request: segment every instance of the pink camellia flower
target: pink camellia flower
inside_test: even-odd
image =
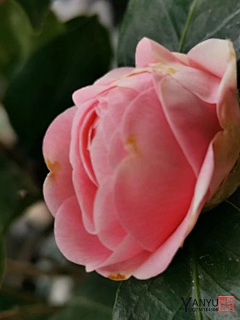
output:
[[[240,117],[236,84],[236,59],[232,44],[229,40],[211,39],[203,42],[194,47],[187,55],[171,52],[155,42],[145,38],[139,42],[136,52],[136,68],[120,68],[112,71],[92,85],[74,92],[73,98],[75,105],[57,117],[49,127],[44,140],[43,153],[50,172],[44,184],[44,196],[49,209],[55,217],[55,231],[57,244],[64,255],[72,262],[86,266],[88,272],[95,270],[102,275],[117,280],[127,279],[132,275],[140,279],[147,279],[163,272],[167,267],[195,224],[203,207],[216,192],[236,163],[240,148]]]

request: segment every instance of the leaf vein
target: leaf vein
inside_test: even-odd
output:
[[[227,23],[229,22],[236,16],[240,13],[240,8],[232,14],[230,16],[223,20],[223,22],[216,28],[211,32],[206,35],[202,40],[203,41],[207,39],[212,37],[214,35],[219,31],[224,28]]]

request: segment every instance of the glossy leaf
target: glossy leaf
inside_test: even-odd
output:
[[[74,297],[69,304],[69,305],[65,310],[61,312],[56,314],[51,320],[74,320],[78,319],[85,320],[112,320],[112,312],[115,295],[117,287],[117,283],[99,276],[94,273],[93,274],[89,274],[83,283],[78,287]]]
[[[148,319],[185,320],[203,320],[240,319],[240,251],[240,212],[228,203],[224,203],[212,211],[202,214],[201,218],[196,227],[185,243],[183,249],[180,249],[177,255],[169,267],[163,274],[149,280],[143,281],[132,278],[128,281],[122,283],[120,286],[114,310],[114,320],[144,320]],[[190,312],[189,308],[186,313],[182,297],[186,303],[191,298],[188,308],[193,306],[194,298],[200,306],[200,300],[209,299],[214,299],[214,305],[219,296],[235,296],[235,313],[218,313],[218,311],[206,311]]]
[[[24,9],[29,17],[29,18],[34,29],[38,29],[40,28],[47,13],[51,2],[50,0],[16,0]]]
[[[141,38],[148,37],[160,43],[172,51],[177,51],[186,52],[198,43],[208,38],[230,38],[234,43],[238,58],[240,54],[239,30],[240,24],[240,2],[237,0],[210,0],[212,1],[201,0],[130,0],[121,29],[119,41],[118,58],[119,65],[130,66],[134,66],[134,58],[136,45]]]
[[[93,18],[83,18],[84,23],[81,23],[82,19],[75,20],[74,27],[70,24],[67,32],[61,35],[35,53],[29,60],[21,71],[11,83],[6,93],[4,100],[4,104],[10,117],[11,122],[19,137],[20,144],[26,149],[31,156],[42,159],[41,150],[42,140],[45,132],[51,121],[60,113],[67,108],[72,106],[72,94],[75,90],[87,85],[91,84],[108,70],[111,58],[111,49],[107,31],[100,25],[95,17]]]

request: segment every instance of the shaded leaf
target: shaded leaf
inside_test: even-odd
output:
[[[29,18],[34,29],[38,29],[40,28],[47,13],[51,2],[50,0],[16,0],[24,9],[26,12]]]
[[[163,274],[151,279],[145,281],[141,281],[133,278],[121,284],[115,306],[113,320],[141,320],[152,319],[181,320],[210,319],[214,320],[227,319],[236,319],[240,318],[240,248],[240,212],[228,203],[224,203],[210,212],[203,214],[194,230],[184,244],[184,248],[180,250],[169,267]],[[191,296],[190,308],[195,298],[200,306],[200,299],[214,299],[214,305],[219,296],[235,296],[235,313],[218,313],[218,311],[210,311],[186,312],[181,297],[187,302]]]
[[[12,66],[19,58],[20,50],[21,52],[20,44],[14,32],[11,24],[10,21],[11,4],[8,0],[5,4],[1,4],[0,9],[0,72],[4,75],[8,74],[9,73]]]
[[[237,56],[240,57],[239,27],[240,25],[240,2],[237,0],[212,0],[210,1],[202,0],[130,0],[121,29],[119,41],[118,60],[120,66],[134,66],[134,58],[136,45],[141,38],[148,37],[162,44],[170,50],[186,52],[198,43],[209,38],[228,38],[233,41],[237,52]]]
[[[40,197],[29,179],[22,173],[20,169],[2,154],[0,152],[0,191],[0,233],[4,232],[11,222],[23,212],[25,208],[34,202]]]
[[[57,20],[53,13],[49,12],[46,18],[46,20],[41,32],[37,34],[33,32],[32,28],[26,14],[20,6],[13,1],[9,0],[0,6],[0,74],[6,77],[10,76],[16,72],[16,71],[29,56],[33,51],[49,42],[51,39],[64,32],[65,26]]]
[[[42,159],[41,152],[42,139],[47,128],[51,121],[61,112],[67,108],[72,106],[72,93],[77,89],[93,83],[98,78],[104,74],[108,69],[111,58],[111,49],[107,31],[99,24],[96,18],[85,18],[85,24],[79,23],[78,28],[70,28],[65,34],[61,35],[35,53],[29,60],[21,71],[11,83],[6,93],[4,100],[4,104],[8,112],[12,124],[19,137],[20,144],[26,149],[31,156]]]

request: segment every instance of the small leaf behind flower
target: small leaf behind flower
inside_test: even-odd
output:
[[[209,38],[214,38],[231,39],[234,43],[238,59],[240,56],[239,28],[240,24],[240,2],[237,0],[212,0],[210,1],[202,0],[130,0],[121,29],[120,33],[118,49],[118,62],[120,66],[134,66],[135,49],[139,40],[144,37],[148,37],[158,42],[172,51],[180,51],[185,53],[198,43]]]
[[[151,279],[145,281],[141,281],[133,278],[121,284],[119,289],[114,311],[114,320],[144,320],[148,319],[185,320],[207,320],[236,319],[240,318],[240,245],[240,211],[230,203],[225,202],[212,211],[207,213],[203,213],[196,227],[186,241],[183,248],[178,253],[169,267],[163,274]],[[204,303],[204,299],[213,300],[215,305],[219,296],[235,296],[235,313],[218,313],[218,311],[200,311],[192,312],[188,310],[186,313],[182,297],[186,303],[191,298],[188,308],[191,308],[195,298],[199,306],[200,304],[200,298]],[[206,307],[208,307],[206,300]],[[196,309],[196,302],[194,306]]]
[[[73,105],[72,98],[72,93],[76,90],[84,86],[89,85],[108,71],[112,55],[111,46],[107,30],[100,25],[96,17],[88,18],[82,17],[73,21],[76,23],[68,23],[66,27],[67,31],[36,51],[29,59],[15,78],[11,81],[3,101],[9,115],[12,124],[19,138],[20,145],[26,150],[29,155],[36,159],[42,159],[42,154],[41,149],[43,137],[47,128],[53,119],[60,113]]]
[[[15,0],[23,7],[27,14],[34,29],[39,29],[42,25],[43,21],[46,16],[47,13],[50,6],[51,1],[49,0]]]

